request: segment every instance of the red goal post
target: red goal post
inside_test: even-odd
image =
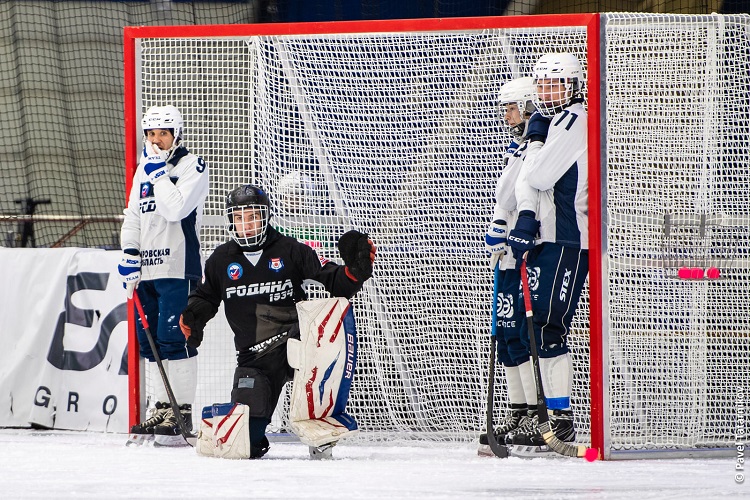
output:
[[[375,275],[353,303],[358,320],[361,358],[349,406],[366,436],[464,441],[474,439],[482,429],[489,346],[491,280],[481,240],[491,209],[492,190],[500,169],[500,152],[510,139],[498,120],[495,99],[502,82],[528,74],[542,52],[573,51],[584,65],[588,108],[590,267],[589,281],[571,333],[575,376],[573,402],[580,439],[591,442],[603,458],[681,455],[728,449],[728,416],[713,410],[707,395],[716,383],[725,392],[731,383],[710,381],[706,360],[719,348],[722,362],[734,356],[733,337],[744,306],[732,303],[738,314],[722,318],[719,330],[708,332],[691,317],[706,316],[705,300],[745,285],[748,273],[730,269],[738,259],[720,258],[729,279],[723,282],[681,281],[664,248],[693,234],[705,239],[676,267],[703,265],[695,260],[728,239],[721,232],[728,226],[738,246],[746,245],[744,211],[706,205],[706,181],[700,165],[717,158],[670,159],[688,129],[696,134],[689,147],[705,150],[706,127],[679,129],[672,111],[696,99],[683,89],[665,89],[657,70],[695,73],[697,94],[706,83],[720,89],[724,67],[716,63],[711,82],[696,68],[704,57],[694,40],[718,37],[730,22],[746,27],[747,17],[619,15],[587,14],[353,22],[124,28],[126,189],[130,187],[141,142],[139,116],[151,105],[172,103],[183,111],[187,146],[206,160],[212,176],[201,238],[206,256],[223,239],[223,196],[236,184],[253,181],[269,188],[278,229],[313,244],[322,256],[336,260],[335,237],[351,227],[369,232],[380,247]],[[232,339],[219,314],[209,327],[199,361],[199,393],[195,406],[228,401],[233,365]],[[651,176],[630,175],[624,166],[645,163],[637,144],[651,146],[652,122],[632,120],[632,97],[661,99],[662,107],[653,119],[670,134],[650,151],[660,158]],[[138,351],[130,348],[131,422],[143,414]],[[661,384],[665,372],[678,379],[683,355],[697,381]],[[682,168],[691,193],[682,195],[669,181],[676,166]],[[675,419],[673,407],[699,398],[686,417]],[[693,344],[708,334],[723,338],[719,347]],[[639,320],[620,310],[629,307],[648,309]],[[621,291],[629,286],[640,291],[646,303]],[[741,205],[747,185],[734,185]],[[666,185],[665,206],[654,193]],[[719,415],[723,419],[719,430],[708,420]],[[712,58],[729,48],[714,45]],[[503,407],[504,390],[499,390],[497,408]],[[621,87],[631,90],[630,97],[617,94]],[[706,227],[715,237],[705,241]],[[721,91],[711,90],[707,102]],[[673,347],[678,359],[668,358]]]

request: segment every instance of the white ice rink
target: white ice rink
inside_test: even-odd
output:
[[[34,431],[26,429],[0,429],[0,499],[38,498],[50,499],[65,498],[115,499],[124,498],[173,499],[181,498],[324,499],[519,499],[620,499],[624,500],[750,498],[749,485],[735,483],[735,459],[685,459],[624,461],[588,463],[580,459],[498,459],[477,457],[474,445],[456,444],[433,446],[373,446],[341,444],[334,449],[335,459],[330,461],[309,461],[306,446],[299,443],[273,443],[269,454],[261,460],[234,461],[201,457],[191,448],[131,448],[124,445],[126,435],[57,431]]]

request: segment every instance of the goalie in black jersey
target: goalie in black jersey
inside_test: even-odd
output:
[[[206,323],[215,316],[223,300],[227,320],[234,334],[237,362],[231,395],[231,403],[241,403],[248,417],[244,420],[249,429],[236,439],[249,439],[246,451],[239,451],[229,458],[260,458],[269,450],[269,444],[265,432],[285,383],[296,375],[287,358],[287,340],[301,337],[297,303],[307,298],[302,282],[309,280],[320,282],[333,297],[350,298],[362,288],[364,282],[371,277],[376,248],[366,234],[351,230],[340,237],[338,246],[345,265],[340,265],[319,257],[313,249],[293,238],[282,235],[269,224],[271,217],[269,198],[264,190],[254,185],[243,185],[231,191],[226,198],[227,230],[232,239],[216,248],[206,262],[202,282],[190,295],[179,323],[190,347],[197,347],[201,344]],[[328,433],[325,438],[317,435],[313,438],[295,428],[302,441],[312,445],[330,445],[347,432],[344,428],[351,423],[356,431],[356,424],[344,418],[341,429]],[[304,352],[294,365],[314,363],[315,353],[304,358]],[[340,311],[342,315],[348,313],[351,326],[354,321],[347,303]],[[210,436],[204,444],[210,449],[217,441],[215,433],[212,446]],[[345,404],[348,393],[348,383],[345,394],[338,393]],[[316,419],[316,430],[320,431],[321,422]],[[201,453],[201,437],[197,449]],[[345,361],[347,357],[345,353],[340,358]]]

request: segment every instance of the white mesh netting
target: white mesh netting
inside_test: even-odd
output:
[[[359,359],[349,407],[362,428],[361,439],[403,438],[471,440],[483,430],[488,368],[491,280],[482,239],[492,212],[494,185],[501,168],[501,152],[511,138],[498,119],[496,96],[507,79],[528,75],[541,53],[570,50],[586,65],[586,27],[574,26],[460,31],[310,35],[141,39],[138,113],[150,105],[172,103],[183,112],[187,146],[206,160],[212,176],[202,239],[206,255],[226,238],[223,226],[224,195],[237,184],[255,182],[270,190],[276,227],[309,243],[323,256],[338,261],[335,241],[347,228],[369,232],[378,247],[375,275],[353,302],[358,321]],[[732,390],[747,372],[748,269],[750,181],[748,170],[748,17],[613,16],[606,17],[606,49],[601,76],[606,95],[602,176],[607,185],[605,319],[606,411],[611,449],[726,447],[731,440]],[[231,334],[220,314],[209,326],[200,356],[199,392],[195,406],[228,401],[235,362]],[[586,442],[590,429],[588,292],[586,288],[570,337],[575,369],[573,401],[580,441]],[[679,268],[719,267],[719,280],[679,280]],[[504,409],[504,384],[500,373],[495,408]],[[275,425],[285,428],[283,404]],[[591,200],[591,210],[600,210],[600,200]]]

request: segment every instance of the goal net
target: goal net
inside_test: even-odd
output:
[[[253,182],[270,191],[274,226],[310,245],[323,257],[340,262],[335,243],[348,228],[369,233],[378,247],[374,276],[352,301],[357,319],[359,357],[349,408],[361,427],[360,439],[474,440],[484,430],[490,333],[491,275],[482,239],[492,213],[494,185],[502,169],[502,152],[511,139],[498,114],[497,94],[504,81],[529,74],[538,58],[546,52],[570,51],[582,61],[588,84],[590,160],[590,220],[603,222],[601,232],[592,227],[591,301],[587,284],[569,337],[575,369],[572,400],[579,440],[594,441],[608,459],[621,451],[727,449],[733,440],[733,393],[747,374],[748,271],[750,180],[743,158],[748,158],[748,50],[748,16],[610,16],[580,15],[285,25],[194,26],[126,29],[126,147],[130,172],[134,171],[140,140],[138,117],[151,105],[175,104],[183,113],[187,148],[206,159],[212,179],[201,236],[205,256],[225,240],[224,197],[236,185]],[[235,360],[231,333],[221,312],[208,326],[199,357],[199,388],[195,407],[229,400]],[[680,279],[682,268],[720,268],[720,279]],[[495,406],[498,420],[508,398],[499,372]],[[276,428],[286,430],[286,395],[277,410]]]

